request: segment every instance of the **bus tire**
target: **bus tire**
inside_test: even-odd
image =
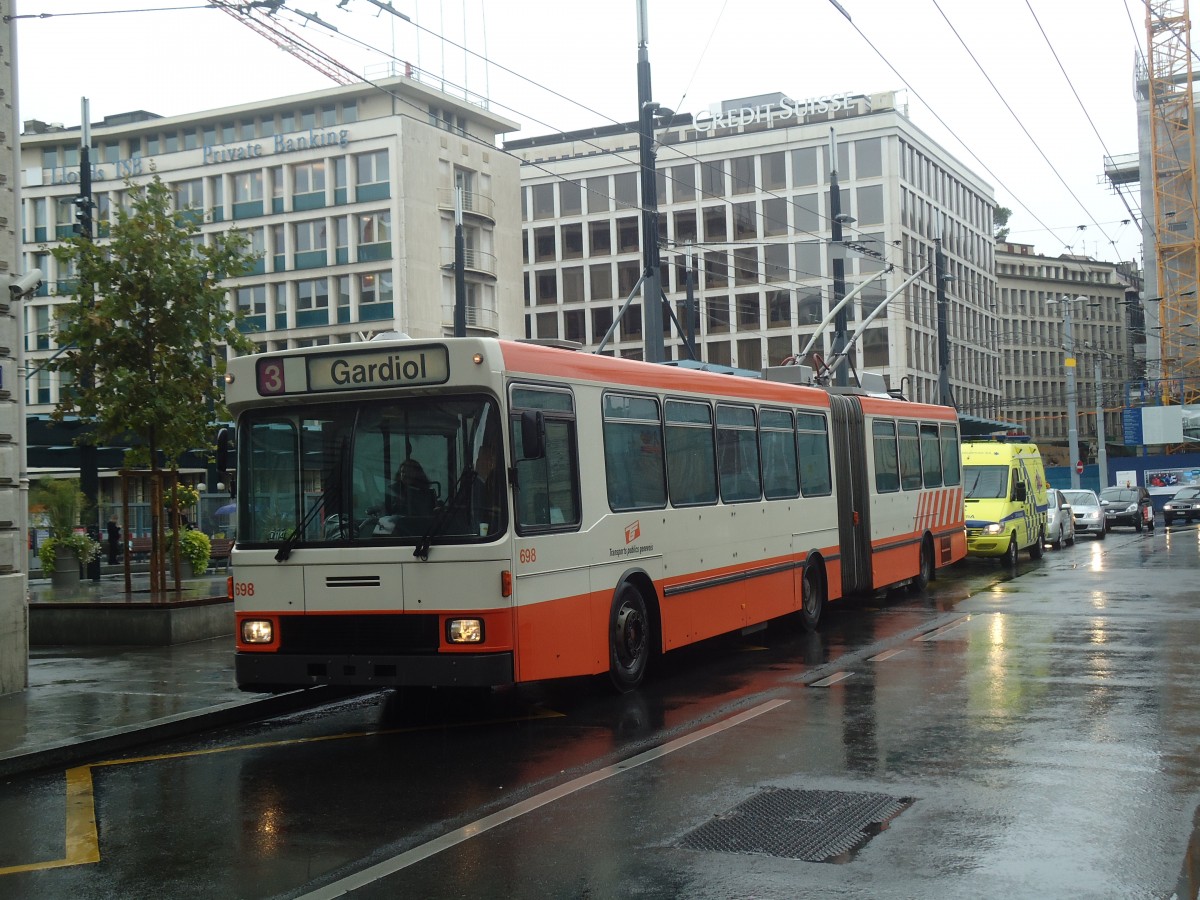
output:
[[[635,689],[643,680],[651,654],[652,642],[652,622],[648,613],[645,599],[639,589],[630,582],[623,582],[614,594],[610,615],[610,679],[619,692],[624,693]]]
[[[921,543],[918,574],[910,583],[909,587],[911,592],[916,593],[924,592],[935,577],[932,542],[928,534]]]
[[[1029,555],[1032,560],[1037,560],[1042,558],[1044,554],[1044,542],[1045,538],[1043,529],[1039,528],[1035,541],[1029,548]]]
[[[1018,561],[1018,550],[1015,533],[1010,538],[1009,546],[1003,556],[999,558],[1001,565],[1010,568],[1015,568]]]
[[[810,633],[816,630],[820,620],[825,602],[824,580],[814,560],[810,560],[805,564],[801,582],[802,595],[801,600],[801,607],[798,614],[800,624],[804,631]]]

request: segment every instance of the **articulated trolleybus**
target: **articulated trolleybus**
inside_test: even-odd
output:
[[[232,557],[238,684],[247,691],[270,691],[317,684],[365,686],[485,686],[608,672],[619,690],[637,686],[655,654],[789,614],[813,629],[829,600],[905,583],[921,588],[942,568],[966,555],[957,415],[946,407],[621,359],[521,342],[457,337],[430,341],[398,339],[279,352],[233,359],[227,374],[227,403],[236,416],[237,538]]]

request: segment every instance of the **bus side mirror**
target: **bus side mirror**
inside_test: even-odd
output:
[[[544,458],[545,453],[545,424],[544,415],[541,410],[525,410],[521,414],[522,458],[527,460]]]

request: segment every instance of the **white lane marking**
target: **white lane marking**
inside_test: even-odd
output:
[[[875,662],[881,662],[891,658],[903,652],[902,648],[898,649],[891,649],[877,655],[868,659],[868,661]]]
[[[924,641],[937,640],[949,632],[962,626],[970,621],[970,616],[965,616],[960,619],[913,639],[916,641]]]
[[[854,673],[846,671],[841,671],[811,684],[810,687],[828,687],[850,677]]]
[[[300,900],[329,900],[366,886],[498,826],[514,820],[541,807],[614,776],[655,760],[750,720],[785,704],[790,701],[778,699],[763,704],[696,732],[651,749],[631,758],[548,790],[442,836],[317,890],[301,896]]]

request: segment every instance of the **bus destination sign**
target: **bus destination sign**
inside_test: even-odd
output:
[[[444,346],[425,345],[404,349],[316,354],[304,357],[265,358],[259,361],[256,372],[258,392],[262,397],[313,392],[325,392],[402,387],[445,383],[449,376],[448,352]]]

